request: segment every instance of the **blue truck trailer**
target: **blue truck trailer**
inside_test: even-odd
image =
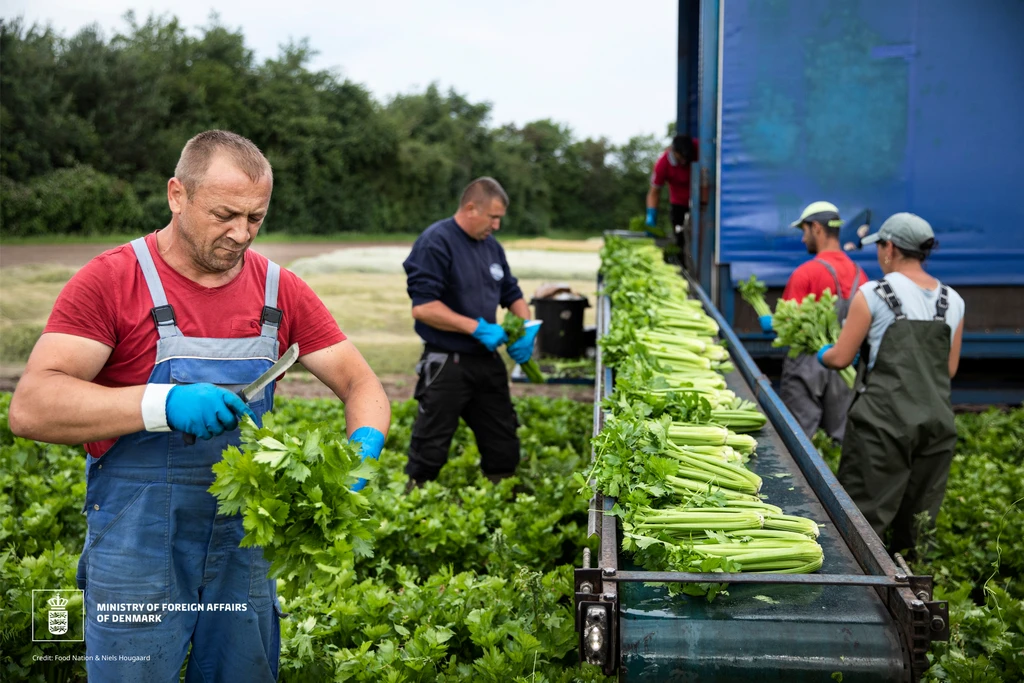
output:
[[[1019,403],[1024,401],[1024,39],[1024,3],[1017,0],[843,0],[679,0],[677,131],[688,131],[700,141],[701,156],[693,174],[693,257],[697,278],[764,372],[777,375],[783,355],[760,330],[753,310],[740,299],[735,284],[754,273],[769,286],[767,301],[773,307],[790,273],[808,257],[799,232],[788,226],[812,200],[836,203],[846,221],[840,239],[845,245],[858,245],[856,230],[867,223],[874,232],[889,214],[909,210],[929,220],[940,244],[926,265],[929,271],[963,295],[966,311],[961,371],[954,381],[954,403]],[[849,252],[871,277],[881,277],[873,248]]]

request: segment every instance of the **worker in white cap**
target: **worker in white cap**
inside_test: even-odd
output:
[[[837,207],[830,202],[818,201],[807,206],[791,226],[803,231],[802,241],[813,258],[797,268],[790,277],[782,296],[783,300],[801,301],[809,294],[819,297],[827,289],[838,297],[837,312],[841,324],[846,315],[851,298],[859,285],[867,281],[867,276],[840,248],[839,233],[842,224]],[[810,354],[784,360],[780,385],[780,396],[810,438],[821,427],[837,443],[843,440],[847,410],[853,398],[852,392],[837,372],[824,368]],[[764,332],[771,332],[771,316],[761,316],[760,321]]]
[[[861,352],[855,399],[848,415],[838,479],[882,540],[891,529],[887,546],[892,553],[916,548],[918,526],[917,515],[926,511],[933,524],[942,502],[957,439],[949,387],[959,365],[965,307],[962,297],[922,269],[936,243],[930,223],[911,213],[897,213],[885,221],[878,232],[863,239],[861,244],[877,243],[877,257],[885,277],[862,285],[853,299],[847,320],[835,345],[826,345],[817,354],[822,365],[839,370],[851,364],[866,341],[868,348]]]

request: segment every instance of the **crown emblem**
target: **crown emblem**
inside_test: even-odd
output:
[[[47,602],[52,609],[65,609],[69,601],[61,596],[57,595],[49,600]]]

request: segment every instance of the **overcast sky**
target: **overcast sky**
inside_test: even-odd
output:
[[[677,1],[673,0],[645,0],[629,3],[618,0],[514,0],[502,3],[461,0],[406,0],[315,2],[308,0],[221,0],[214,5],[224,26],[242,29],[249,47],[262,59],[278,55],[279,45],[306,37],[318,53],[313,68],[337,68],[347,78],[365,85],[381,100],[398,93],[421,91],[434,80],[463,94],[474,102],[492,102],[492,125],[549,118],[569,125],[578,137],[606,137],[619,144],[634,135],[652,133],[662,136],[675,111]],[[66,35],[95,22],[109,35],[125,25],[121,17],[132,8],[140,20],[151,14],[173,13],[190,29],[208,24],[211,3],[197,0],[2,0],[3,18],[21,16],[30,22],[48,23]]]

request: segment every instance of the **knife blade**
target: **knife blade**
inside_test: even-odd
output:
[[[297,342],[288,348],[279,360],[253,382],[236,393],[247,404],[272,382],[279,378],[296,362],[299,356],[299,348]],[[186,445],[191,445],[195,443],[196,439],[195,435],[186,433],[183,440]]]
[[[296,361],[299,355],[299,348],[297,344],[292,344],[281,357],[281,358],[253,382],[238,392],[239,397],[245,402],[248,403],[269,384],[277,379],[287,371]]]

